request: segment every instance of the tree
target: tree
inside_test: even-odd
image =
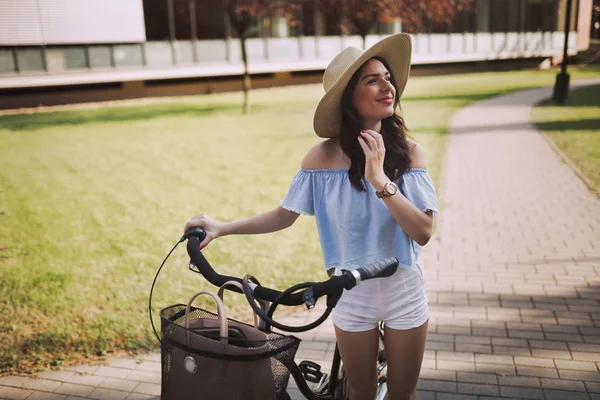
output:
[[[248,70],[248,64],[246,44],[247,39],[251,33],[250,29],[256,18],[261,17],[276,15],[282,16],[292,22],[295,20],[299,2],[290,0],[223,0],[225,12],[232,27],[240,39],[242,58],[244,68],[243,81],[244,103],[243,109],[245,114],[249,112],[249,91],[251,87],[251,82]]]
[[[403,22],[411,25],[416,30],[424,31],[429,23],[445,25],[450,25],[458,12],[470,10],[475,6],[475,0],[398,0],[401,4],[400,13]]]
[[[327,13],[341,15],[341,27],[344,33],[355,31],[362,37],[363,48],[366,48],[366,36],[370,33],[377,22],[389,23],[397,17],[401,17],[402,21],[418,29],[423,29],[428,22],[450,24],[453,20],[456,12],[472,8],[474,0],[341,0],[316,0],[315,3],[322,12]]]
[[[318,9],[326,14],[337,15],[341,15],[341,28],[344,33],[355,31],[362,37],[363,48],[366,48],[366,37],[378,21],[384,22],[388,22],[398,15],[400,4],[400,0],[316,0],[315,3]]]

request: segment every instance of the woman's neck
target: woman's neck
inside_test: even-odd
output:
[[[328,156],[328,168],[333,169],[346,169],[350,168],[351,161],[343,151],[341,147],[340,137],[335,137],[325,141],[325,145],[327,150]]]
[[[375,130],[373,131],[379,132],[381,131],[381,127],[382,125],[381,120],[376,120],[378,121],[363,121],[362,125],[362,129]]]

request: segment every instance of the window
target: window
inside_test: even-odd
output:
[[[167,2],[167,0],[143,0],[144,16],[147,41],[161,41],[170,39],[169,26],[169,12]]]
[[[557,31],[564,32],[565,27],[566,13],[566,6],[567,0],[560,0],[560,5],[556,8],[558,8],[557,17]],[[570,26],[569,24],[570,31],[576,31],[577,29],[578,12],[577,12],[579,4],[577,0],[572,0],[571,16],[570,21]]]
[[[506,0],[493,0],[491,4],[491,12],[493,17],[491,19],[491,32],[507,32],[507,18],[508,12],[507,7]]]
[[[325,30],[325,36],[334,36],[341,35],[341,15],[337,14],[338,15],[332,15],[328,13],[324,14]]]
[[[543,0],[525,0],[526,5],[525,20],[524,18],[525,23],[524,30],[527,32],[531,32],[542,31],[544,28],[544,22],[545,18],[544,13],[545,9]]]
[[[8,48],[0,48],[0,74],[5,73],[10,73],[15,71],[15,68],[12,49]]]
[[[171,0],[173,3],[173,14],[175,30],[175,40],[191,40],[192,36],[191,21],[192,16],[191,13],[190,0]]]
[[[466,11],[466,10],[457,12],[452,23],[451,28],[451,33],[475,32],[476,24],[476,14],[474,9]]]
[[[389,23],[385,23],[380,21],[379,20],[375,26],[375,32],[378,34],[392,34],[401,32],[402,28],[401,21],[399,17],[394,17]]]
[[[476,0],[476,32],[490,32],[491,30],[490,18],[491,14],[490,12],[491,4],[491,0]]]
[[[210,0],[196,0],[195,7],[196,24],[197,38],[201,40],[204,39],[221,39],[225,38],[225,14],[222,1]]]
[[[139,66],[143,66],[143,57],[142,48],[140,44],[124,44],[120,45],[114,45],[114,56],[115,66],[120,67]]]
[[[86,50],[84,47],[72,46],[61,48],[64,54],[65,67],[68,69],[82,69],[87,67]]]
[[[90,46],[88,48],[90,64],[90,68],[107,68],[112,66],[111,55],[111,48],[108,46]]]
[[[507,17],[506,32],[519,32],[521,24],[521,0],[507,0],[506,8],[507,10]]]
[[[302,34],[305,36],[316,36],[316,28],[315,17],[316,19],[315,10],[315,5],[311,2],[307,2],[302,5],[302,19],[301,23],[302,27]]]
[[[451,30],[451,26],[446,23],[442,22],[432,21],[428,24],[428,31],[432,33],[438,34],[442,34],[449,33]]]
[[[19,72],[34,72],[45,71],[46,67],[41,47],[23,47],[16,50],[18,65]]]
[[[558,18],[559,0],[547,0],[547,3],[546,7],[547,11],[547,15],[545,29],[547,31],[556,31],[558,24]]]
[[[270,37],[281,38],[290,37],[291,29],[290,25],[285,17],[278,16],[272,15],[270,19]]]

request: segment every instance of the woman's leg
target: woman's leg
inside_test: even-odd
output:
[[[343,364],[349,384],[351,400],[371,400],[375,399],[377,380],[376,367],[376,363],[379,345],[378,329],[361,332],[351,332],[343,331],[335,325],[336,338]]]
[[[419,327],[406,330],[399,330],[390,328],[386,326],[384,332],[384,341],[387,363],[387,383],[389,395],[391,400],[417,400],[416,386],[419,376],[425,348],[428,323],[428,322]]]

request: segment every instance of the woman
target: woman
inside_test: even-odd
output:
[[[410,36],[398,34],[384,39],[366,51],[354,48],[346,48],[332,60],[324,74],[325,93],[316,110],[313,123],[316,135],[328,139],[315,145],[306,155],[281,205],[271,211],[239,221],[224,223],[215,221],[205,214],[197,215],[186,224],[185,230],[198,225],[206,230],[208,236],[201,244],[202,249],[217,237],[233,234],[254,234],[278,231],[291,226],[301,214],[315,215],[326,268],[331,271],[335,269],[351,269],[394,256],[400,260],[400,268],[392,277],[366,281],[351,291],[345,291],[332,314],[338,344],[350,386],[350,398],[354,400],[374,399],[376,389],[376,360],[378,349],[378,322],[385,322],[385,349],[388,362],[388,390],[392,400],[417,399],[416,388],[424,352],[429,313],[422,272],[418,264],[419,247],[428,243],[432,233],[433,217],[438,212],[435,191],[426,170],[424,153],[422,147],[408,139],[403,119],[395,113],[409,74],[411,50]]]

